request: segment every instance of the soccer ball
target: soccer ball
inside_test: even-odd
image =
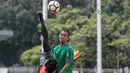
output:
[[[50,1],[48,5],[48,10],[52,13],[57,13],[58,12],[60,8],[60,4],[56,1]]]

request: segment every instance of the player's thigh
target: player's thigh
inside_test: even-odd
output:
[[[52,53],[51,51],[47,51],[49,52],[44,52],[40,57],[40,65],[43,64],[45,64],[45,61],[48,59],[53,58]]]

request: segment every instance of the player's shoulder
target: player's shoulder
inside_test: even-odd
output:
[[[45,69],[45,65],[43,64],[39,65],[36,69],[36,73],[47,73],[43,70]]]
[[[66,45],[68,46],[67,50],[68,52],[68,50],[73,51],[73,47],[69,44]]]
[[[56,45],[58,46],[54,47],[54,50],[58,49],[60,46],[61,45]]]
[[[73,49],[71,45],[68,43],[67,42],[67,47]]]

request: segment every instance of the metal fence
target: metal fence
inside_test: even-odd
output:
[[[0,73],[36,73],[35,70],[37,69],[34,67],[11,67],[9,68],[0,68]],[[86,68],[88,69],[84,68],[80,69],[82,68],[74,68],[73,71],[73,73],[96,73],[96,69],[92,69]],[[114,73],[118,73],[114,71],[116,71],[116,69],[103,69],[102,73]],[[121,68],[119,71],[119,73],[129,73],[129,68],[127,71],[123,72]]]
[[[8,68],[8,73],[36,73],[35,70],[36,72],[36,68],[34,67],[10,67],[12,68]]]

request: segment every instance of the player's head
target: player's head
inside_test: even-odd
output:
[[[57,61],[53,58],[50,58],[52,59],[48,59],[45,63],[45,66],[47,70],[48,73],[54,73],[52,72],[56,70],[58,65]]]
[[[59,36],[59,41],[63,43],[65,43],[69,40],[69,36],[70,34],[68,30],[67,29],[63,29],[65,30],[62,30]]]

